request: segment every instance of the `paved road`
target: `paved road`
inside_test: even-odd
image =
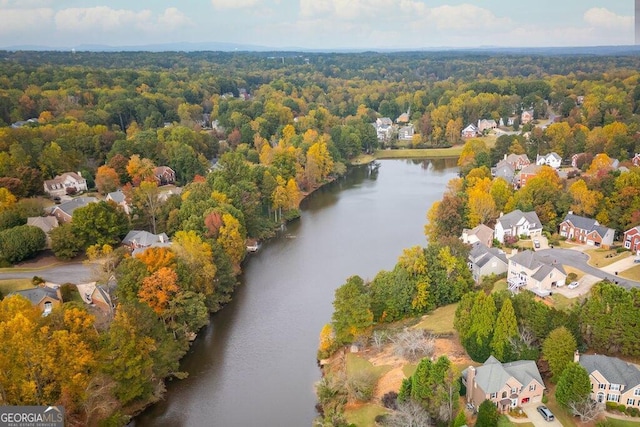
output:
[[[586,273],[597,277],[601,279],[606,279],[628,289],[634,287],[640,287],[640,282],[622,278],[613,274],[616,272],[609,272],[593,267],[587,263],[589,257],[582,252],[570,249],[555,248],[551,249],[542,249],[537,252],[540,256],[546,257],[549,262],[555,261],[560,264],[574,267]]]
[[[92,267],[79,261],[78,263],[69,263],[25,271],[6,269],[0,270],[0,279],[32,278],[36,276],[40,277],[47,281],[58,284],[69,283],[79,284],[92,281]]]

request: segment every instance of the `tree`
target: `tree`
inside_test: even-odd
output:
[[[240,272],[240,264],[246,253],[246,246],[245,244],[246,236],[238,220],[231,214],[226,213],[222,215],[223,225],[220,227],[217,241],[223,248],[237,271]]]
[[[120,182],[118,174],[115,169],[105,165],[99,167],[96,173],[95,182],[99,193],[104,195],[110,192],[114,191],[120,186]]]
[[[155,166],[151,159],[146,158],[142,158],[138,155],[134,153],[129,160],[126,167],[127,172],[131,180],[134,185],[139,185],[142,181],[149,180],[154,180],[154,172]]]
[[[544,341],[542,347],[542,357],[548,362],[552,377],[553,382],[558,381],[565,368],[572,360],[577,347],[576,339],[566,327],[562,326],[553,330]]]
[[[0,231],[0,257],[10,263],[14,264],[31,257],[46,247],[46,235],[40,228],[27,225],[23,225]]]
[[[12,194],[10,190],[4,187],[0,187],[0,212],[5,211],[11,207],[17,202],[17,198]]]
[[[51,248],[54,254],[58,258],[68,260],[72,259],[80,253],[84,246],[83,240],[75,233],[71,223],[64,223],[50,231],[51,244]]]
[[[479,407],[475,427],[496,427],[500,416],[497,410],[496,406],[492,401],[488,400],[484,400]]]
[[[175,271],[167,267],[163,267],[144,279],[138,293],[140,300],[148,305],[159,315],[162,316],[164,312],[168,307],[169,303],[180,289],[177,283],[178,277]]]
[[[373,324],[373,314],[370,309],[371,301],[363,280],[358,276],[353,276],[348,279],[346,283],[336,289],[333,303],[334,309],[332,316],[332,324],[336,337],[336,342],[340,345],[351,343],[364,338],[368,335]]]
[[[503,303],[497,318],[491,343],[493,354],[499,361],[506,362],[510,358],[511,348],[510,344],[511,340],[518,336],[518,329],[515,314],[511,300],[507,298]]]
[[[160,198],[160,191],[157,182],[155,181],[142,181],[137,187],[125,186],[124,192],[132,207],[135,213],[139,215],[142,220],[146,222],[146,226],[150,226],[153,235],[157,233],[157,218],[162,204]]]
[[[555,396],[558,403],[566,408],[570,408],[571,404],[582,402],[590,398],[590,394],[592,390],[591,382],[588,373],[579,363],[569,362],[559,378],[555,392]]]
[[[86,247],[96,244],[102,245],[106,244],[114,246],[120,242],[127,232],[128,228],[128,218],[124,211],[114,204],[103,201],[95,203],[90,203],[86,206],[79,208],[74,211],[72,225],[73,231],[76,236],[83,241],[84,246]]]
[[[205,241],[193,231],[180,231],[175,234],[173,241],[172,250],[176,253],[177,257],[183,264],[184,268],[177,267],[180,273],[180,284],[183,289],[201,293],[206,297],[208,310],[215,311],[218,307],[218,303],[215,293],[217,265],[214,262],[214,254],[211,245]]]

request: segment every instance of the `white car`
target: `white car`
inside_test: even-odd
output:
[[[574,289],[578,287],[579,286],[579,282],[575,281],[573,282],[571,282],[568,286],[569,289]]]

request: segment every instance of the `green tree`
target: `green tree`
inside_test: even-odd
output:
[[[566,327],[562,326],[553,330],[544,341],[542,347],[542,358],[547,361],[552,375],[552,381],[557,382],[565,368],[573,359],[577,346],[576,339]]]
[[[17,263],[33,256],[46,247],[46,235],[40,228],[27,225],[23,225],[0,231],[0,257],[12,264]]]
[[[362,278],[358,276],[353,276],[348,278],[346,283],[339,287],[335,292],[335,296],[333,304],[334,310],[332,317],[332,323],[336,336],[336,341],[342,345],[347,344],[366,337],[368,335],[373,324],[373,314],[371,311],[371,300]]]
[[[503,362],[509,361],[511,354],[511,340],[517,337],[518,333],[517,322],[511,299],[505,299],[497,318],[491,343],[493,354],[497,359]]]
[[[54,254],[58,258],[68,260],[73,258],[81,252],[84,246],[84,242],[75,232],[70,222],[59,226],[51,230],[50,234],[51,242],[51,248]]]
[[[119,243],[128,231],[128,219],[126,213],[114,204],[101,201],[96,203],[90,203],[86,206],[79,208],[74,211],[72,225],[74,234],[83,241],[84,246],[87,247],[95,244],[104,245],[106,244],[114,246]]]
[[[478,427],[497,427],[499,418],[500,416],[497,410],[496,406],[492,401],[488,400],[484,400],[480,405],[478,409],[478,413],[475,426]]]
[[[582,402],[589,398],[592,388],[588,372],[579,364],[574,362],[569,362],[559,378],[555,392],[555,396],[558,403],[568,409],[571,403],[575,403]]]

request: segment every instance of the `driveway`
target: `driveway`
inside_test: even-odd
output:
[[[540,256],[546,258],[547,262],[551,263],[555,262],[562,265],[571,266],[580,270],[587,274],[602,280],[606,279],[628,289],[635,287],[640,287],[640,282],[622,278],[616,275],[614,271],[622,271],[622,268],[613,264],[607,268],[601,269],[593,267],[587,263],[589,256],[577,250],[558,248],[541,249],[537,252]],[[619,268],[619,270],[614,270],[615,268]],[[618,262],[626,261],[622,260]]]
[[[557,418],[553,421],[546,421],[540,414],[536,408],[543,404],[539,403],[529,403],[521,406],[524,412],[526,413],[529,420],[532,423],[537,427],[562,427],[562,425],[557,419]]]
[[[26,278],[30,279],[36,276],[43,278],[46,281],[59,284],[68,283],[78,284],[92,281],[93,272],[90,265],[80,262],[74,263],[66,263],[59,265],[50,266],[39,268],[14,270],[10,268],[0,270],[0,279],[7,279]]]

